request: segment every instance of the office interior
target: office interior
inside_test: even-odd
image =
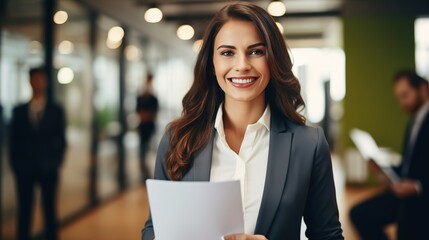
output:
[[[135,112],[137,96],[144,91],[146,74],[154,74],[153,88],[160,106],[156,124],[156,135],[151,139],[148,166],[153,169],[157,146],[167,124],[181,114],[181,100],[193,82],[193,69],[205,27],[214,13],[230,1],[181,0],[2,0],[0,8],[0,102],[2,106],[1,127],[1,239],[15,239],[16,211],[15,185],[8,161],[7,135],[13,107],[30,99],[31,91],[28,81],[28,70],[33,67],[47,65],[51,71],[47,74],[50,96],[65,109],[67,123],[66,134],[68,144],[60,182],[57,208],[61,225],[61,239],[138,239],[149,210],[145,187],[140,180],[139,161],[139,137],[136,131],[138,118]],[[377,191],[382,185],[368,169],[367,163],[356,149],[349,135],[351,129],[358,128],[369,132],[380,146],[388,148],[393,152],[400,153],[408,115],[400,109],[393,95],[391,79],[398,69],[414,69],[422,76],[429,79],[429,5],[426,1],[314,0],[283,0],[287,12],[274,17],[286,39],[294,64],[293,70],[300,81],[306,106],[302,111],[307,119],[307,125],[323,127],[331,148],[340,215],[345,238],[358,239],[348,219],[348,209],[354,204]],[[39,196],[36,201],[32,232],[35,239],[42,239],[43,225]],[[156,7],[162,11],[162,20],[147,19],[147,10]],[[251,1],[266,9],[272,1],[268,0]],[[389,230],[393,234],[395,230],[393,225]],[[120,231],[128,232],[125,238]]]

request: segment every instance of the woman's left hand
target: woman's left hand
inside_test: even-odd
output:
[[[257,235],[241,234],[230,234],[232,235],[227,235],[223,237],[223,240],[268,240],[265,236],[261,235]]]

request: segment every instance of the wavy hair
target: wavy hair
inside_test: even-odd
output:
[[[292,70],[292,64],[285,41],[273,19],[265,10],[251,3],[239,2],[224,7],[215,15],[208,26],[203,39],[203,44],[198,55],[194,71],[194,82],[182,101],[183,109],[181,117],[170,123],[167,130],[170,134],[169,144],[166,157],[166,170],[171,180],[181,180],[192,164],[194,154],[203,148],[210,140],[218,107],[224,99],[224,94],[218,84],[214,74],[213,57],[214,40],[222,26],[229,20],[234,19],[249,21],[255,25],[266,45],[267,53],[267,58],[271,79],[265,90],[266,101],[272,110],[279,113],[285,118],[301,125],[305,124],[305,118],[297,111],[300,107],[304,107],[304,102],[300,94],[300,85]]]

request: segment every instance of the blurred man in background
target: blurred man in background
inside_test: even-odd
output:
[[[428,81],[419,76],[413,71],[402,71],[397,73],[393,80],[393,87],[394,93],[401,107],[411,116],[411,120],[408,125],[404,140],[402,159],[401,165],[395,169],[401,179],[400,181],[390,185],[390,189],[355,206],[350,212],[350,216],[362,239],[374,239],[381,240],[387,238],[383,230],[386,225],[395,222],[397,223],[397,236],[398,240],[406,239],[408,240],[421,239],[428,239],[429,223],[429,96]]]
[[[136,110],[139,116],[140,124],[139,122],[138,130],[140,138],[140,165],[143,184],[146,179],[150,177],[148,168],[146,160],[150,142],[152,136],[155,132],[155,123],[156,117],[158,110],[158,100],[153,93],[153,88],[152,83],[153,79],[153,75],[149,73],[147,76],[145,90],[142,95],[138,96],[137,101],[137,105]]]
[[[43,68],[30,69],[30,83],[33,93],[30,102],[18,106],[14,109],[10,129],[10,163],[15,177],[17,190],[18,210],[17,239],[22,240],[30,239],[31,231],[31,224],[35,187],[37,183],[41,188],[44,217],[46,239],[51,240],[58,239],[57,232],[56,201],[56,196],[60,166],[63,160],[66,145],[65,134],[65,119],[63,109],[59,106],[47,101],[46,92],[47,83],[45,72]]]

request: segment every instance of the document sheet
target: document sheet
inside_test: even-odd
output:
[[[156,240],[194,240],[198,239],[211,240],[221,240],[222,236],[233,233],[244,233],[244,221],[239,181],[217,182],[181,182],[157,180],[150,179],[146,181],[151,214],[153,223],[155,236]]]

